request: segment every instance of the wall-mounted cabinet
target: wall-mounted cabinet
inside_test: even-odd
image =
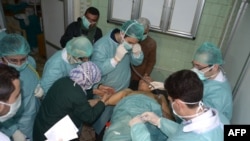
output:
[[[195,39],[200,19],[205,2],[205,0],[109,0],[108,17],[108,22],[113,23],[120,24],[128,20],[132,19],[136,19],[140,17],[146,17],[151,21],[151,25],[150,30],[154,31],[174,35],[188,38]]]

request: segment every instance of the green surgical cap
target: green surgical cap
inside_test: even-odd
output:
[[[22,36],[14,33],[15,34],[7,34],[1,39],[0,44],[0,55],[1,57],[5,56],[22,55],[27,55],[30,51],[30,47],[26,39]]]
[[[135,39],[141,40],[143,37],[144,29],[143,25],[139,23],[135,20],[130,20],[126,22],[121,26],[121,29],[125,34],[126,35],[130,37],[137,38]]]
[[[223,59],[222,61],[222,56],[221,52],[219,48],[213,44],[209,42],[206,42],[202,44],[197,50],[194,56],[194,57],[193,61],[194,60],[201,63],[211,65],[218,64],[220,65],[224,63]]]
[[[83,36],[78,36],[80,37],[75,37],[68,41],[65,48],[66,48],[68,54],[72,55],[73,56],[78,58],[81,57],[90,57],[93,52],[93,47],[91,43],[87,38]]]

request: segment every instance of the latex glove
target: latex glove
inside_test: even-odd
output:
[[[38,84],[35,89],[34,93],[35,97],[40,98],[44,95],[44,91],[40,85],[41,84]]]
[[[128,51],[126,50],[122,44],[121,44],[117,47],[116,52],[114,59],[118,62],[120,62]]]
[[[160,121],[160,119],[155,113],[151,112],[143,112],[145,113],[141,114],[141,119],[144,121],[150,122],[152,124],[159,127]]]
[[[26,137],[20,130],[16,130],[12,136],[13,140],[14,141],[26,141]]]
[[[158,89],[166,89],[164,87],[164,83],[162,82],[154,81],[149,83],[152,85],[149,85],[149,87],[151,90]]]
[[[137,43],[138,44],[134,44],[132,50],[133,54],[135,57],[139,57],[142,51],[141,49],[141,45]]]
[[[142,120],[140,115],[137,115],[137,116],[133,118],[129,121],[129,125],[130,127],[138,123],[142,123],[144,121]]]

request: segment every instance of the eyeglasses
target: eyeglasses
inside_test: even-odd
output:
[[[203,70],[203,69],[212,67],[214,65],[208,65],[208,66],[200,68],[196,68],[199,70]]]
[[[203,70],[207,68],[214,66],[212,65],[208,65],[204,67],[202,67],[198,64],[195,64],[193,61],[192,63],[193,67],[197,68],[199,70]]]
[[[7,62],[17,65],[23,64],[27,59],[27,56],[20,58],[3,57]]]

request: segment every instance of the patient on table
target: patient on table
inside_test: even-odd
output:
[[[149,87],[148,82],[152,81],[149,77],[147,78],[143,78],[149,81],[147,82],[143,80],[140,81],[138,91],[134,91],[130,89],[126,89],[119,92],[113,95],[107,102],[108,105],[116,105],[113,111],[113,113],[110,121],[110,125],[106,130],[104,134],[103,140],[106,141],[118,141],[131,140],[130,133],[130,128],[128,124],[129,122],[134,116],[142,114],[143,112],[150,111],[154,112],[159,116],[160,116],[174,120],[166,97],[162,94],[161,93],[166,91],[162,90],[155,90],[156,94],[152,93]],[[154,140],[160,141],[161,140],[166,140],[167,138],[163,133],[154,126],[150,124],[145,125],[147,126],[151,133],[151,139]]]

